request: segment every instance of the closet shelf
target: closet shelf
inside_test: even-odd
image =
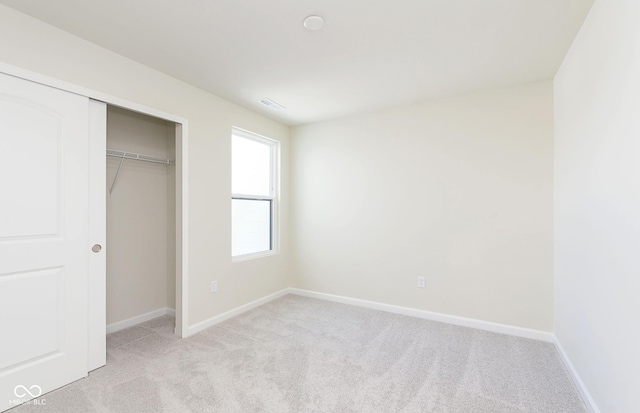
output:
[[[169,165],[174,163],[173,160],[134,153],[107,149],[106,152],[107,156],[125,159],[136,160],[156,163],[165,164]]]
[[[106,149],[106,155],[110,157],[115,157],[121,159],[112,184],[109,191],[109,195],[111,195],[119,174],[122,165],[125,159],[149,162],[170,165],[174,163],[173,161],[169,159],[161,158],[129,152]]]

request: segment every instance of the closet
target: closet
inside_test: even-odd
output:
[[[2,335],[0,357],[0,389],[11,389],[27,385],[42,395],[81,378],[106,363],[106,334],[166,314],[175,315],[176,335],[185,336],[187,284],[186,241],[188,120],[171,114],[14,68],[3,68],[0,77],[0,173],[5,178],[0,196],[0,322],[7,334]],[[23,400],[0,399],[0,411],[7,410]],[[38,397],[30,393],[25,399]]]
[[[165,314],[175,316],[176,288],[176,190],[175,186],[176,178],[176,124],[163,120],[113,106],[107,106],[106,157],[106,313],[107,333],[111,333]]]

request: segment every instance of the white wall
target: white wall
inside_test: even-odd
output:
[[[597,0],[555,78],[555,175],[554,204],[555,305],[556,335],[601,411],[609,413],[640,412],[640,329],[639,325],[640,305],[640,168],[640,3],[636,0]]]
[[[289,129],[285,126],[182,82],[6,7],[0,4],[0,61],[171,113],[189,119],[189,219],[189,325],[193,324],[284,288],[288,286],[288,171]],[[280,141],[282,145],[282,254],[235,264],[231,264],[230,135],[232,126],[237,126]],[[216,295],[209,292],[209,282],[217,278],[219,291]]]
[[[170,221],[169,210],[175,214],[175,194],[168,182],[172,177],[175,181],[175,167],[138,161],[124,160],[112,194],[107,196],[107,246],[106,250],[107,276],[107,325],[163,308],[175,308],[175,287],[169,291],[169,287],[175,284],[175,241],[172,250],[168,247],[170,237],[175,238],[175,231],[169,223],[175,223],[175,218]],[[110,106],[107,112],[107,148],[144,154],[161,158],[169,158],[168,147],[175,144],[175,124]],[[107,157],[107,191],[112,186],[121,159]]]
[[[548,331],[552,331],[552,200],[553,102],[551,81],[448,99],[428,104],[410,106],[294,128],[292,134],[292,239],[294,247],[294,287]],[[417,289],[416,276],[425,276],[427,289]]]

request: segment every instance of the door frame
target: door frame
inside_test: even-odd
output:
[[[19,78],[79,95],[114,106],[165,120],[176,124],[176,157],[175,162],[176,174],[176,317],[175,334],[183,338],[188,335],[188,238],[188,169],[188,154],[189,130],[188,119],[147,106],[91,89],[80,86],[8,64],[0,62],[0,72]],[[105,216],[93,216],[96,214],[90,213],[90,226],[100,225],[100,219],[104,220]],[[89,282],[93,278],[89,272]]]

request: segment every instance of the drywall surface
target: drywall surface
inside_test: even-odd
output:
[[[288,193],[289,128],[283,125],[180,81],[11,9],[0,5],[0,61],[174,114],[189,119],[189,236],[189,325],[193,324],[280,290],[288,286]],[[230,173],[231,129],[233,125],[280,141],[282,150],[281,240],[281,253],[261,259],[231,264],[231,228]],[[210,280],[218,280],[218,292],[212,295],[209,291]]]
[[[453,98],[429,104],[416,105],[298,127],[292,129],[292,228],[294,287],[547,331],[552,331],[552,198],[553,102],[551,81]],[[417,288],[418,276],[426,276],[426,288]]]
[[[175,282],[175,249],[169,251],[168,244],[170,228],[169,221],[169,205],[175,203],[175,193],[169,193],[168,180],[171,166],[138,161],[124,160],[111,195],[107,195],[107,325],[166,307],[175,308],[175,288],[173,289],[174,299],[168,303],[168,285]],[[164,158],[169,158],[167,148],[170,142],[175,144],[175,127],[172,123],[108,106],[107,117],[107,148]],[[112,185],[121,159],[107,157],[107,192]],[[170,231],[175,240],[175,229]]]
[[[640,335],[638,324],[640,312],[640,185],[640,2],[633,0],[597,0],[554,80],[555,100],[555,180],[554,184],[555,334],[601,412],[623,413],[640,411],[640,354],[638,350]]]

